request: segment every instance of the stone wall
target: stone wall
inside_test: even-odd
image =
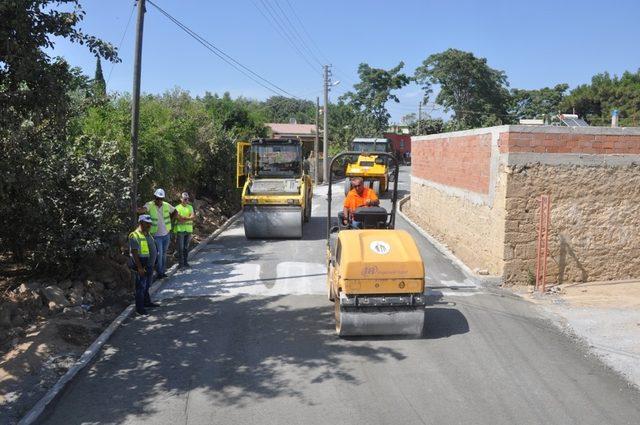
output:
[[[414,155],[414,170],[412,176],[412,200],[409,213],[428,231],[445,243],[471,268],[484,269],[503,278],[507,284],[529,283],[535,274],[540,195],[547,194],[551,197],[551,210],[548,269],[547,281],[553,283],[640,278],[640,129],[576,128],[554,127],[502,126],[485,129],[414,138],[414,151],[422,149],[423,156]],[[466,140],[460,146],[474,144],[480,152],[490,140],[490,156],[481,155],[470,165],[468,156],[455,156],[456,139]],[[424,170],[427,166],[453,169],[470,166],[469,181]],[[485,169],[489,177],[486,185],[477,169]]]
[[[472,269],[485,270],[494,275],[500,275],[503,271],[504,229],[505,212],[504,205],[506,180],[500,178],[496,161],[499,156],[499,132],[458,132],[412,138],[412,156],[411,201],[408,213],[421,226],[443,242],[464,262]]]

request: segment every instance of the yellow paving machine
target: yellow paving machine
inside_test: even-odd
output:
[[[328,297],[334,303],[336,332],[340,336],[369,335],[420,335],[423,329],[426,300],[424,293],[425,285],[425,269],[417,245],[409,233],[395,228],[395,221],[397,197],[397,179],[394,183],[391,199],[392,206],[390,212],[381,207],[360,207],[354,213],[354,220],[361,223],[362,229],[352,229],[341,223],[337,226],[331,226],[332,176],[329,172],[327,236],[327,265]],[[393,164],[397,174],[400,165],[391,153],[381,153],[376,154]],[[342,158],[359,152],[344,152],[333,158],[331,166]]]
[[[241,141],[237,143],[237,186],[242,189],[242,205],[245,236],[250,239],[257,238],[302,238],[303,222],[308,221],[311,215],[313,189],[312,180],[303,167],[302,145],[298,139],[258,139],[250,142]]]
[[[375,190],[378,195],[385,193],[388,189],[390,180],[389,162],[385,157],[378,154],[391,152],[391,140],[384,138],[355,138],[351,144],[351,149],[354,153],[353,157],[348,158],[345,173],[346,177],[344,189],[346,195],[351,188],[350,179],[354,177],[362,177],[365,185]]]

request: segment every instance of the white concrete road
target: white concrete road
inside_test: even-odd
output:
[[[431,304],[426,309],[426,330],[421,338],[337,338],[333,331],[332,307],[325,297],[325,187],[316,190],[313,216],[301,240],[246,241],[240,220],[192,260],[193,268],[168,279],[159,295],[162,304],[150,317],[130,319],[115,335],[92,366],[83,371],[42,421],[49,424],[111,423],[140,424],[442,424],[459,423],[492,424],[640,424],[640,394],[560,331],[532,305],[500,290],[478,286],[399,217],[397,225],[411,232],[419,245],[427,268]],[[408,191],[407,171],[403,169],[400,190]],[[343,192],[339,183],[335,193]]]

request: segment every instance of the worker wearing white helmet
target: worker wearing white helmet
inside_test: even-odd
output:
[[[138,209],[138,213],[147,213],[151,218],[152,222],[150,232],[156,243],[157,251],[158,255],[156,264],[157,278],[162,278],[166,277],[165,273],[166,261],[166,254],[170,240],[170,233],[172,225],[172,220],[176,214],[175,208],[167,202],[165,202],[165,191],[159,187],[154,193],[154,200],[148,202],[142,207]]]
[[[151,301],[149,290],[151,282],[150,276],[153,274],[153,266],[156,256],[156,246],[154,240],[149,233],[152,222],[151,217],[145,214],[138,217],[138,226],[134,231],[129,234],[129,247],[130,253],[129,266],[133,272],[135,280],[135,302],[136,312],[141,315],[147,315],[147,308],[158,306]]]

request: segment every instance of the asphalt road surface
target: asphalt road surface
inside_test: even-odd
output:
[[[601,424],[640,424],[640,394],[562,332],[532,305],[505,292],[483,286],[468,278],[399,217],[396,225],[411,232],[418,243],[427,267],[430,305],[426,309],[426,329],[421,338],[336,338],[333,329],[333,306],[326,300],[325,247],[326,187],[318,187],[315,194],[313,216],[301,240],[246,241],[241,220],[227,230],[192,261],[193,268],[169,278],[159,295],[162,305],[149,317],[129,319],[115,334],[94,363],[79,374],[44,420],[48,424],[110,423],[139,424]],[[408,169],[402,170],[400,190],[408,191]],[[340,208],[342,184],[335,185],[337,195],[334,212]]]

